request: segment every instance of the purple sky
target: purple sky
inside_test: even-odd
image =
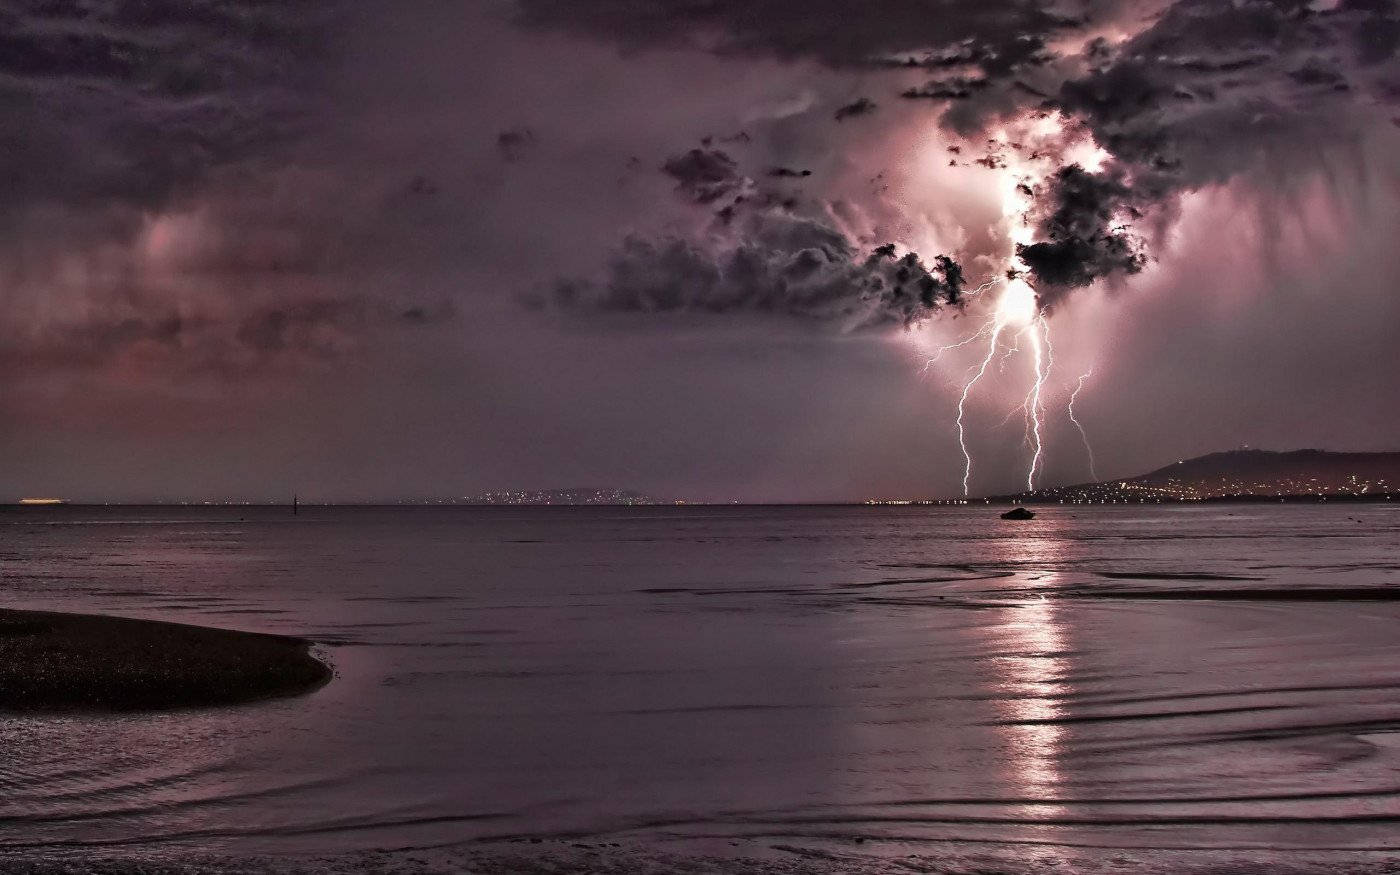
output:
[[[607,485],[690,499],[822,500],[955,495],[963,489],[957,401],[989,350],[984,336],[939,355],[994,322],[1012,288],[1034,289],[1038,321],[1009,324],[964,409],[973,494],[1021,488],[1031,459],[1022,404],[1040,375],[1044,486],[1088,480],[1087,453],[1065,411],[1071,388],[1090,370],[1075,407],[1106,477],[1238,445],[1400,450],[1400,8],[1394,0],[1072,0],[1060,6],[1002,0],[892,0],[878,5],[830,0],[595,0],[329,4],[294,1],[0,3],[0,154],[5,196],[0,202],[0,496],[51,494],[90,500],[241,498],[384,499],[460,495],[494,489]],[[1046,334],[1051,348],[1036,372],[1030,343]]]

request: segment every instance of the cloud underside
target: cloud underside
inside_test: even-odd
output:
[[[838,69],[887,70],[892,75],[927,74],[923,85],[899,87],[890,79],[890,94],[943,107],[942,121],[955,133],[972,136],[985,125],[1019,114],[1056,111],[1083,127],[1111,157],[1093,173],[1068,162],[1036,187],[1032,214],[1038,237],[1017,250],[1046,306],[1102,278],[1137,274],[1152,257],[1148,228],[1161,228],[1181,193],[1251,172],[1265,156],[1306,164],[1317,152],[1384,118],[1400,97],[1400,7],[1390,0],[1345,0],[1330,10],[1291,0],[1186,0],[1158,5],[1154,19],[1141,23],[1142,4],[1127,1],[1053,4],[1015,2],[889,3],[868,14],[852,15],[849,4],[834,2],[685,2],[560,4],[520,0],[520,20],[529,26],[566,30],[611,39],[631,49],[682,46],[729,55],[811,59]],[[698,151],[668,166],[686,197],[705,205],[735,193],[743,183],[731,164],[702,165]],[[876,100],[865,98],[839,108],[833,122],[873,112]],[[1112,21],[1137,32],[1122,41],[1089,37]],[[689,269],[687,259],[674,258],[677,268]]]
[[[656,240],[630,236],[613,256],[601,280],[575,279],[559,281],[546,296],[533,298],[535,304],[575,315],[612,313],[717,315],[744,314],[790,317],[814,324],[848,330],[912,324],[944,307],[959,305],[964,282],[959,265],[943,257],[926,266],[916,254],[897,255],[893,246],[882,246],[862,255],[841,234],[817,221],[776,213],[758,213],[724,239],[702,243],[679,238]]]
[[[7,158],[0,170],[7,197],[0,207],[0,219],[11,219],[37,204],[98,206],[115,202],[150,207],[162,204],[215,166],[266,147],[268,141],[294,132],[290,119],[298,107],[297,93],[319,48],[317,23],[310,4],[264,0],[189,3],[165,0],[137,3],[26,3],[9,0],[0,4],[0,107],[6,120],[2,133]]]
[[[870,9],[839,0],[768,0],[695,3],[681,0],[640,3],[624,0],[564,4],[543,0],[518,0],[518,19],[526,26],[567,30],[610,38],[629,48],[684,47],[731,55],[764,55],[787,59],[811,58],[835,67],[864,67],[913,62],[935,67],[969,59],[995,67],[1008,65],[1034,51],[1026,47],[1052,34],[1074,28],[1104,4],[1089,2],[1050,3],[959,0],[931,4],[923,0],[890,0]]]
[[[0,359],[17,374],[59,369],[100,369],[141,362],[166,372],[244,373],[278,363],[294,367],[341,356],[383,332],[443,321],[451,309],[441,303],[387,302],[327,282],[338,269],[328,258],[328,231],[315,227],[276,227],[285,217],[260,215],[247,205],[274,190],[274,179],[286,170],[283,149],[305,136],[327,47],[326,9],[302,0],[257,0],[37,3],[0,0],[0,187],[0,281],[8,306],[0,316]],[[163,217],[184,216],[183,232],[160,246]]]
[[[851,77],[859,89],[796,102],[759,159],[748,134],[636,161],[642,172],[659,174],[700,221],[696,233],[633,235],[592,259],[602,270],[550,284],[533,302],[569,315],[672,313],[778,317],[841,329],[884,328],[914,323],[960,302],[962,253],[898,253],[876,245],[890,238],[854,240],[832,216],[830,182],[809,158],[831,137],[879,133],[926,106],[955,138],[978,141],[985,126],[1038,113],[1061,113],[1105,149],[1109,159],[1090,171],[1064,160],[1033,187],[1033,240],[1018,251],[1044,303],[1053,305],[1078,288],[1143,270],[1152,256],[1155,231],[1182,193],[1254,172],[1266,155],[1301,164],[1379,119],[1388,126],[1400,97],[1400,15],[1394,0],[1346,0],[1327,10],[1288,0],[1066,0],[1060,3],[1000,0],[891,0],[874,10],[832,0],[668,0],[574,3],[516,0],[516,33],[559,32],[624,47],[622,64],[646,48],[683,48],[742,63],[763,57],[805,61]],[[11,362],[96,366],[138,355],[181,368],[216,370],[335,359],[388,333],[446,321],[454,307],[371,289],[359,275],[365,262],[398,267],[402,250],[365,244],[345,229],[389,226],[353,167],[395,173],[390,148],[354,164],[318,127],[332,108],[323,93],[343,33],[331,25],[341,7],[302,0],[257,0],[36,3],[0,0],[0,278],[9,306],[0,316],[0,356]],[[481,175],[533,170],[550,148],[550,132],[524,112],[479,134],[492,161]],[[162,249],[151,242],[155,219],[184,214],[206,216],[212,235]],[[440,182],[409,167],[393,196],[448,202]],[[330,182],[302,184],[324,158]],[[457,245],[445,231],[432,239],[445,250]],[[432,138],[409,130],[395,144]]]

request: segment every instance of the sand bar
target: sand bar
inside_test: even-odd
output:
[[[0,710],[12,712],[57,711],[136,711],[233,704],[309,692],[330,681],[331,669],[309,653],[311,642],[297,638],[188,625],[96,615],[0,610]]]

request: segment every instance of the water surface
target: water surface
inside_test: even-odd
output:
[[[1001,522],[992,508],[812,508],[344,509],[29,509],[0,512],[0,580],[9,607],[98,612],[307,636],[319,641],[339,677],[313,696],[235,708],[118,716],[0,717],[0,850],[326,855],[510,836],[638,843],[761,841],[764,846],[859,847],[864,855],[973,847],[1069,852],[1084,858],[1293,850],[1345,862],[1400,846],[1400,515],[1391,505],[1254,506],[1047,508],[1032,522]]]

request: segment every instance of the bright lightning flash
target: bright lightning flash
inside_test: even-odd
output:
[[[939,348],[925,366],[926,371],[943,353],[963,347],[985,338],[987,342],[985,354],[962,387],[959,397],[957,423],[959,442],[964,458],[963,495],[970,494],[972,455],[967,443],[966,409],[968,400],[975,386],[982,380],[1001,346],[1002,339],[1010,329],[1020,329],[1013,335],[1018,339],[1023,334],[1028,336],[1033,355],[1034,377],[1033,387],[1024,404],[1034,453],[1028,479],[1028,488],[1033,488],[1034,478],[1040,467],[1043,449],[1042,423],[1043,417],[1042,389],[1047,376],[1049,359],[1045,354],[1048,341],[1048,329],[1039,308],[1034,290],[1021,279],[996,280],[979,287],[978,291],[983,291],[995,284],[1006,284],[988,321],[974,334],[956,343]]]
[[[1085,429],[1082,424],[1076,417],[1074,410],[1074,405],[1087,380],[1093,376],[1093,368],[1079,377],[1077,384],[1070,396],[1067,408],[1069,418],[1079,432],[1087,455],[1090,475],[1093,481],[1097,482],[1099,478],[1096,472],[1094,453]]]
[[[959,399],[957,422],[959,442],[964,458],[963,492],[965,496],[970,494],[972,456],[967,443],[966,424],[966,408],[968,399],[977,383],[982,379],[995,356],[1007,328],[1019,328],[1028,339],[1033,370],[1033,382],[1023,406],[1027,420],[1033,457],[1027,475],[1027,489],[1034,489],[1036,477],[1042,466],[1044,440],[1043,429],[1044,408],[1043,389],[1053,359],[1049,347],[1048,324],[1040,311],[1034,290],[1020,278],[1008,281],[987,324],[976,334],[955,346],[964,345],[984,336],[988,337],[987,350],[975,372],[963,386]],[[940,353],[954,347],[943,348]]]
[[[969,399],[999,353],[1003,353],[998,372],[1019,352],[1028,352],[1029,388],[1022,402],[1008,417],[1021,410],[1025,420],[1025,439],[1030,457],[1025,479],[1027,491],[1034,491],[1044,469],[1046,429],[1046,384],[1055,363],[1047,316],[1034,289],[1022,278],[1028,270],[1017,254],[1019,245],[1033,243],[1035,234],[1030,222],[1032,183],[1044,170],[1034,165],[1034,154],[1023,159],[1023,144],[1042,138],[1054,142],[1062,139],[1065,131],[1054,115],[1038,116],[1022,129],[1007,130],[988,142],[1000,151],[1001,164],[996,167],[1001,196],[1001,215],[1007,223],[1005,273],[968,293],[969,298],[999,286],[999,294],[984,323],[975,333],[957,342],[937,349],[924,366],[925,374],[945,353],[985,341],[985,352],[969,370],[960,388],[956,420],[959,444],[964,458],[963,494],[969,496],[974,459],[968,444],[967,408]],[[1070,157],[1085,167],[1097,166],[1106,154],[1088,141],[1072,148]],[[1070,400],[1069,414],[1089,450],[1091,473],[1097,481],[1086,432],[1074,416],[1073,403],[1090,372],[1082,377]]]
[[[964,345],[985,336],[988,340],[986,352],[975,372],[963,385],[958,404],[957,424],[959,443],[964,459],[963,494],[969,496],[973,461],[967,441],[966,410],[969,397],[997,354],[1002,337],[1008,328],[1019,329],[1015,334],[1016,340],[1007,356],[1019,349],[1021,336],[1025,336],[1030,348],[1033,373],[1032,386],[1022,406],[1027,421],[1027,438],[1031,446],[1032,456],[1027,475],[1027,490],[1034,490],[1036,477],[1042,467],[1044,442],[1043,425],[1043,388],[1053,359],[1049,349],[1048,325],[1040,308],[1034,289],[1017,275],[1018,271],[1009,274],[989,320],[979,332],[956,346]],[[1006,192],[1007,215],[1016,215],[1021,211],[1015,201],[1017,194],[1013,189]],[[1029,240],[1029,229],[1019,225],[1012,234],[1012,244]],[[1012,256],[1012,264],[1019,267]],[[940,353],[953,347],[945,347]]]

